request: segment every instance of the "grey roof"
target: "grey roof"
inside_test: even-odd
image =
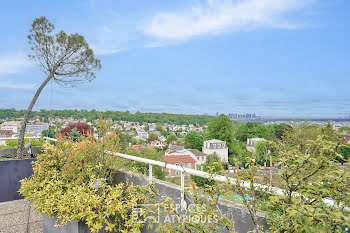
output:
[[[208,140],[205,142],[214,143],[222,143],[226,141],[223,141],[215,139],[210,139],[212,140]]]

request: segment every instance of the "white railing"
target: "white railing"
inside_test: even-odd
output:
[[[237,180],[234,178],[224,176],[215,174],[210,174],[206,172],[188,168],[181,166],[171,164],[167,164],[163,162],[134,156],[115,152],[106,151],[106,153],[112,154],[126,159],[140,162],[145,163],[149,165],[149,182],[152,182],[153,178],[153,172],[152,165],[158,166],[180,172],[181,183],[180,187],[181,195],[181,204],[185,206],[187,205],[184,199],[185,185],[185,174],[192,175],[204,178],[210,178],[216,181],[221,182],[229,182],[234,185],[237,185]],[[240,182],[240,186],[244,188],[251,189],[251,185],[257,188],[262,189],[269,193],[274,193],[280,195],[285,195],[285,190],[278,188],[270,186],[254,183],[253,185],[249,182],[244,181]],[[333,200],[323,199],[323,200],[327,205],[332,206],[335,204]],[[57,139],[47,137],[43,137],[46,142],[51,141],[57,142]],[[10,138],[0,138],[0,140],[5,140],[18,139],[18,137],[14,137]],[[25,137],[25,139],[39,139],[42,137]],[[301,193],[293,193],[294,196],[301,196]],[[344,208],[347,210],[350,210],[349,206]]]
[[[112,154],[123,158],[144,163],[149,164],[149,182],[152,182],[153,177],[152,172],[152,166],[154,165],[180,172],[181,182],[180,190],[181,192],[181,203],[184,207],[187,205],[184,199],[184,194],[185,188],[184,184],[185,174],[193,175],[204,178],[210,178],[216,181],[221,182],[229,182],[234,185],[237,185],[237,180],[233,178],[214,174],[210,174],[206,172],[175,165],[171,164],[167,164],[163,162],[129,155],[115,152],[106,151],[106,153]],[[251,189],[251,185],[257,188],[262,189],[269,193],[274,193],[280,195],[285,195],[285,190],[278,188],[260,184],[255,183],[251,184],[252,183],[244,181],[240,183],[241,187],[248,188],[246,189]],[[335,204],[333,200],[323,199],[324,203],[330,206],[334,206]],[[293,196],[301,196],[301,193],[293,193]],[[347,210],[350,210],[349,206],[344,208]]]
[[[235,185],[237,184],[237,180],[233,178],[215,174],[210,174],[206,172],[188,168],[181,166],[171,164],[167,164],[163,162],[134,156],[129,155],[120,153],[112,152],[107,151],[107,153],[111,154],[127,159],[144,163],[149,164],[149,181],[152,182],[152,165],[156,165],[165,168],[180,172],[181,183],[180,187],[181,193],[181,204],[186,205],[184,200],[184,196],[185,186],[184,184],[185,174],[192,175],[204,178],[210,178],[216,181],[221,182],[229,182]],[[254,183],[254,186],[265,190],[268,192],[272,192],[276,193],[280,195],[284,195],[283,190],[278,188]],[[248,182],[239,182],[242,187],[250,189],[252,185]]]
[[[57,141],[57,139],[46,137],[24,137],[24,139],[40,139],[42,138],[46,140],[44,141]],[[18,140],[19,137],[0,137],[0,140]]]

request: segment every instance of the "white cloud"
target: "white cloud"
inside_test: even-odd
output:
[[[117,48],[119,49],[113,48],[105,48],[94,45],[91,46],[91,47],[93,50],[95,55],[99,56],[115,54],[116,53],[123,51],[125,49]]]
[[[207,4],[194,5],[188,10],[177,12],[156,13],[149,22],[145,24],[144,31],[145,34],[161,41],[184,41],[197,36],[218,34],[229,31],[236,30],[244,30],[262,27],[267,27],[289,29],[301,26],[287,21],[284,16],[289,12],[304,8],[312,2],[312,0],[250,0],[224,1],[208,0]],[[163,43],[156,42],[149,45],[150,47]]]
[[[10,54],[0,57],[0,75],[12,74],[20,72],[27,68],[31,67],[32,65],[29,61],[27,56],[22,52],[16,52],[18,53],[14,53]]]
[[[0,88],[18,89],[31,89],[35,87],[35,85],[33,84],[21,84],[5,83],[0,83]]]

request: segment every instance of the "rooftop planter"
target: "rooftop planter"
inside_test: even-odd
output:
[[[113,179],[113,169],[116,157],[105,154],[105,150],[115,150],[119,148],[120,144],[120,139],[115,132],[105,136],[101,135],[102,140],[97,140],[91,135],[76,142],[69,140],[59,139],[54,147],[49,145],[44,150],[42,154],[38,156],[33,168],[34,172],[33,177],[22,180],[22,185],[19,192],[27,199],[32,200],[34,208],[45,214],[50,218],[55,218],[55,224],[52,224],[51,228],[45,225],[46,232],[56,232],[58,226],[67,226],[63,230],[69,228],[75,222],[80,226],[85,225],[94,233],[103,230],[110,232],[122,232],[137,231],[143,224],[131,220],[131,212],[133,204],[145,203],[150,190],[147,186],[135,186],[131,184],[127,186],[123,183],[114,184]],[[84,229],[79,227],[75,229]],[[77,232],[86,232],[83,230]]]

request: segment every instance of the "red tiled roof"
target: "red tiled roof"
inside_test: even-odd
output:
[[[152,143],[152,145],[156,145],[158,141],[159,140],[154,140]]]
[[[342,141],[343,144],[345,144],[349,142],[350,140],[350,136],[346,136]]]
[[[132,148],[132,150],[139,152],[140,151],[141,145],[133,145]]]
[[[166,155],[168,156],[164,156],[163,158],[165,162],[170,164],[181,163],[195,163],[195,160],[189,155]]]
[[[208,155],[198,150],[194,149],[190,149],[189,151],[191,151],[194,155],[199,156],[206,156]]]

